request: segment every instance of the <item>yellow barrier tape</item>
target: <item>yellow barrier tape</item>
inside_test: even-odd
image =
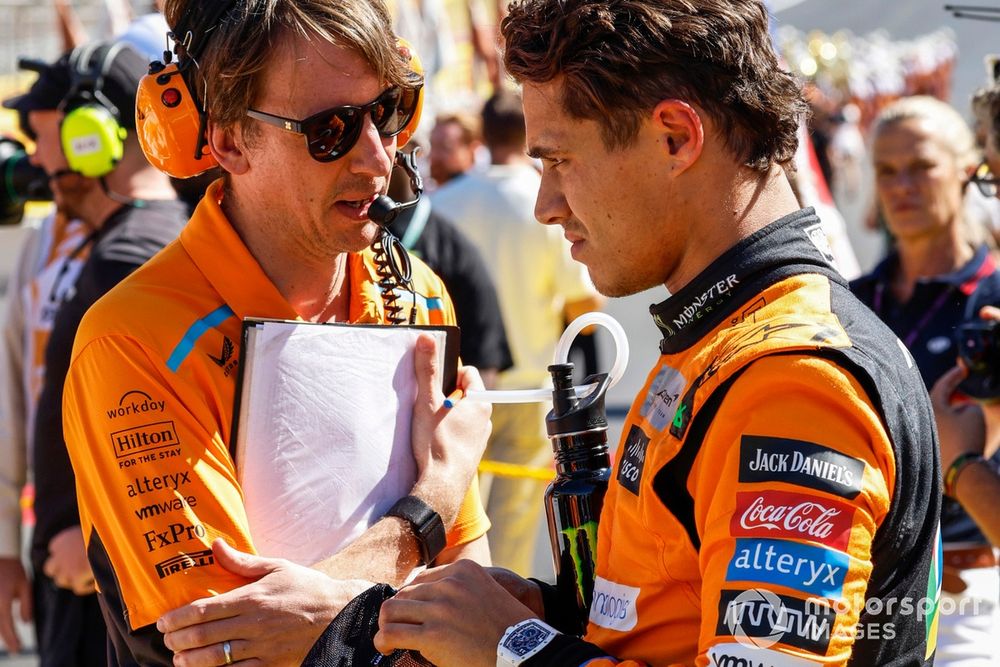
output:
[[[548,482],[555,478],[555,471],[549,468],[541,468],[501,462],[484,460],[479,463],[479,473],[488,473],[500,476],[509,477],[534,479]]]

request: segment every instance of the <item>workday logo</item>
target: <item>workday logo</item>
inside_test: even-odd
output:
[[[750,589],[742,592],[733,599],[728,608],[733,612],[726,614],[724,621],[730,633],[741,646],[767,649],[779,641],[785,632],[784,618],[786,613],[784,606],[778,595],[765,589]],[[754,624],[746,610],[752,608],[760,610],[767,616],[766,623],[768,630],[767,634],[761,634],[761,618]]]
[[[163,412],[165,408],[165,401],[153,399],[150,395],[140,390],[131,390],[124,393],[121,397],[117,405],[105,410],[109,420],[113,420],[117,418],[153,412]]]

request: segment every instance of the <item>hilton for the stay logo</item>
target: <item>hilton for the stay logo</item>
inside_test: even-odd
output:
[[[144,425],[111,433],[110,437],[121,469],[140,463],[145,463],[180,455],[179,439],[173,421],[163,421]]]

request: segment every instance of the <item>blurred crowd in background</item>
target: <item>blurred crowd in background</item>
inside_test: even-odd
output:
[[[808,123],[809,138],[799,156],[797,181],[804,204],[818,207],[840,270],[851,279],[871,269],[885,254],[887,240],[878,216],[869,155],[869,128],[881,109],[901,96],[926,95],[955,104],[964,117],[973,118],[972,101],[951,100],[953,75],[959,51],[953,32],[947,27],[912,39],[898,40],[883,30],[860,36],[843,30],[828,34],[780,24],[773,32],[775,43],[787,66],[803,79],[812,111]],[[453,126],[462,125],[462,149],[471,149],[474,168],[486,168],[490,159],[475,122],[485,100],[496,90],[508,85],[496,49],[499,22],[504,12],[504,0],[389,0],[397,32],[414,45],[425,69],[428,93],[416,143],[423,148],[419,161],[433,188],[437,183],[428,160],[432,128],[443,117]],[[21,0],[0,0],[5,20],[0,26],[0,98],[24,89],[34,75],[17,68],[17,59],[26,54],[49,59],[90,39],[124,36],[153,58],[166,48],[165,27],[152,0],[55,0],[51,3],[32,3]],[[974,217],[985,224],[990,237],[1000,226],[1000,206],[973,201]],[[16,115],[0,109],[0,132],[17,136]],[[993,78],[993,62],[985,64],[983,86]],[[981,122],[974,119],[977,137],[982,141],[986,135]],[[448,158],[439,149],[438,162]]]

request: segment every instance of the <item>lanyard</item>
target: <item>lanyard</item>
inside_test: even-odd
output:
[[[917,324],[902,338],[903,342],[907,349],[910,349],[923,329],[932,321],[934,317],[947,301],[950,296],[955,292],[955,287],[951,286],[941,293]],[[884,320],[882,308],[886,283],[881,282],[877,284],[874,299],[873,309],[880,318]]]
[[[902,339],[904,344],[908,349],[912,347],[922,330],[932,321],[934,317],[952,295],[959,289],[965,294],[971,296],[981,280],[992,273],[996,268],[996,264],[991,255],[987,254],[974,276],[960,286],[952,285],[941,293],[917,324]],[[873,303],[873,310],[884,321],[882,306],[887,283],[880,281],[876,286]]]
[[[48,298],[49,303],[55,303],[57,300],[57,293],[60,286],[74,260],[89,246],[94,242],[100,230],[94,230],[87,235],[78,246],[73,249],[64,259],[57,274]]]

